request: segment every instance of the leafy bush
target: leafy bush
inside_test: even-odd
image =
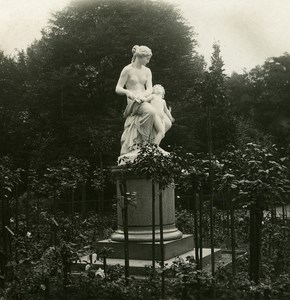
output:
[[[193,232],[194,228],[194,221],[192,213],[184,209],[177,208],[175,211],[175,221],[177,228],[183,232],[185,234],[190,234]]]

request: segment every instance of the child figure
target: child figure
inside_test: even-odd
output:
[[[164,101],[165,90],[163,86],[159,84],[157,84],[153,86],[153,93],[147,97],[146,97],[145,101],[150,103],[155,109],[157,113],[155,118],[154,127],[157,133],[155,138],[155,142],[158,146],[164,137],[166,132],[170,129],[174,120],[169,109],[167,107],[165,99]]]

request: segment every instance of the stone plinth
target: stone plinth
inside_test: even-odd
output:
[[[148,267],[152,267],[152,260],[140,259],[130,259],[130,263],[129,267],[130,271],[130,275],[139,276],[148,276]],[[203,258],[202,260],[203,270],[207,272],[211,272],[211,249],[207,248],[203,248]],[[90,256],[85,256],[79,261],[73,264],[72,270],[76,272],[84,271],[86,265],[90,260]],[[215,261],[223,264],[226,263],[228,264],[231,260],[231,255],[227,254],[226,262],[224,262],[221,249],[214,249]],[[118,265],[125,266],[125,260],[118,258],[107,258],[107,265],[113,266]],[[93,264],[92,266],[94,269],[103,268],[103,263],[100,261],[98,261],[94,253],[92,257]],[[195,252],[196,251],[192,250],[179,255],[179,257],[184,260],[189,256],[195,257]],[[174,257],[165,260],[165,266],[170,267],[173,263],[176,257]],[[156,264],[156,269],[160,268],[159,264]]]
[[[184,235],[180,239],[168,241],[164,241],[164,259],[166,260],[180,255],[193,249],[193,235]],[[152,259],[152,242],[129,242],[129,259],[148,260]],[[110,258],[116,258],[123,259],[125,258],[124,243],[122,242],[115,242],[111,240],[102,240],[97,243],[97,247],[101,249],[104,247],[113,249],[113,253],[110,254]],[[160,243],[156,241],[155,246],[155,260],[160,261],[161,259],[161,254]]]
[[[128,205],[128,220],[129,260],[152,260],[153,253],[152,240],[152,188],[153,190],[152,181],[133,173],[126,172],[126,183],[127,193],[135,193],[135,203]],[[175,205],[174,184],[173,184],[162,191],[163,215],[163,239],[164,259],[166,260],[180,255],[186,252],[193,250],[193,235],[184,235],[175,227]],[[117,177],[117,196],[119,200],[117,207],[118,223],[118,228],[112,235],[110,239],[97,242],[96,247],[100,249],[105,248],[113,248],[113,253],[110,254],[108,258],[117,259],[124,259],[125,255],[123,214],[124,200],[121,192],[120,183],[123,179],[124,166],[113,167],[113,171]],[[159,206],[159,186],[156,184],[154,185],[155,193],[155,260],[161,260],[160,229]]]
[[[148,180],[134,174],[126,175],[127,191],[128,192],[136,193],[136,204],[128,206],[128,226],[129,242],[148,242],[152,241],[152,180]],[[182,238],[182,234],[175,226],[175,204],[174,185],[171,186],[167,187],[162,191],[163,201],[163,237],[164,241],[170,241]],[[111,237],[112,241],[124,242],[124,230],[122,214],[122,201],[120,201],[117,207],[118,221],[118,228]],[[158,186],[156,183],[155,188],[155,240],[160,241],[160,234],[159,230],[160,226],[159,217],[159,193]],[[124,167],[121,166],[113,168],[113,172],[120,178]],[[118,179],[117,184],[117,195],[118,199],[121,199],[120,182]]]

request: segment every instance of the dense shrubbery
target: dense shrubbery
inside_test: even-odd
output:
[[[70,245],[61,244],[58,246],[49,248],[38,262],[32,265],[28,262],[23,262],[9,266],[12,275],[13,269],[13,280],[7,282],[5,290],[1,290],[0,295],[6,299],[72,299],[76,300],[87,299],[141,299],[160,299],[161,292],[160,285],[160,275],[151,276],[148,268],[148,277],[141,279],[131,277],[127,286],[123,275],[123,270],[120,266],[108,267],[106,277],[102,271],[94,269],[91,265],[87,265],[86,270],[80,273],[66,273],[66,269],[75,258]],[[188,257],[186,261],[178,258],[164,270],[166,277],[166,299],[202,299],[207,300],[214,299],[246,299],[258,293],[262,299],[287,299],[290,293],[289,273],[287,272],[271,278],[267,274],[258,285],[250,281],[247,274],[248,256],[244,255],[238,259],[238,272],[235,276],[227,269],[220,266],[213,277],[207,272],[198,270],[193,257]],[[271,268],[271,264],[265,257],[264,268]],[[284,262],[289,265],[289,255]]]
[[[27,203],[27,194],[19,198],[10,198],[14,189],[20,183],[19,171],[14,170],[10,161],[6,159],[2,162],[1,185],[9,200],[7,212],[14,211],[15,215],[9,215],[8,228],[5,232],[10,234],[7,245],[7,259],[5,269],[5,282],[1,292],[4,299],[86,299],[97,297],[101,299],[159,299],[161,294],[160,281],[160,273],[149,276],[142,280],[130,278],[129,285],[122,276],[124,271],[121,267],[106,268],[104,272],[95,269],[89,260],[86,271],[77,274],[71,272],[72,264],[81,256],[97,253],[100,260],[109,249],[96,249],[95,243],[98,239],[110,236],[115,226],[115,217],[104,218],[95,213],[81,215],[77,213],[52,213],[46,210],[49,206],[41,206],[46,202],[37,201],[38,195],[34,190],[35,177],[30,176],[30,198]],[[277,217],[273,212],[262,217],[259,281],[255,282],[250,279],[248,272],[251,251],[248,208],[244,199],[249,199],[247,194],[235,207],[234,222],[236,246],[243,249],[245,254],[237,260],[236,274],[221,265],[213,275],[199,269],[191,256],[185,261],[178,259],[170,266],[165,267],[166,285],[165,294],[168,299],[212,299],[213,295],[218,299],[247,299],[251,295],[260,295],[266,299],[270,297],[280,297],[289,295],[289,272],[290,266],[289,225],[284,218]],[[155,176],[157,182],[162,176],[162,168],[174,168],[174,172],[179,172],[179,180],[185,182],[184,186],[180,183],[178,189],[186,187],[188,197],[196,189],[207,188],[208,160],[188,153],[183,157],[174,152],[164,160],[155,153],[159,149],[145,145],[139,166],[143,171],[150,172],[149,177]],[[217,200],[214,211],[215,225],[214,236],[215,246],[229,247],[229,223],[231,216],[227,215],[226,201],[232,200],[231,196],[228,200]],[[237,189],[237,185],[228,181],[229,176],[225,176],[223,169],[240,157],[227,152],[227,165],[225,165],[225,155],[221,156],[223,161],[215,160],[214,165],[216,169],[216,182],[224,182],[218,185],[226,192],[225,187],[230,186],[230,191]],[[184,209],[176,209],[176,223],[184,233],[194,233],[194,214]],[[283,200],[279,180],[287,180],[284,165],[275,164],[271,155],[269,174],[274,177],[273,172],[277,172],[274,179],[277,184],[272,183],[272,195],[281,195],[279,199]],[[204,201],[203,216],[203,238],[205,247],[210,245],[209,208],[208,201]],[[57,176],[63,184],[57,185],[55,180],[46,182],[47,188],[41,192],[50,195],[53,190],[47,186],[71,186],[69,176]],[[234,171],[235,176],[230,179],[237,180],[245,166],[236,164]],[[258,180],[262,180],[267,172],[250,173]],[[70,174],[70,166],[64,169],[64,174]],[[256,146],[259,153],[269,153]],[[150,163],[144,163],[147,154]],[[154,168],[158,167],[158,172],[154,174]],[[26,217],[29,210],[29,221]],[[252,171],[248,167],[245,171]],[[252,190],[253,200],[255,195]],[[18,205],[18,210],[13,209]],[[9,174],[9,178],[3,174]]]

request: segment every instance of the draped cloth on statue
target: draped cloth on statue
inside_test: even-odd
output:
[[[134,146],[141,143],[145,142],[152,143],[156,135],[153,124],[154,122],[155,111],[151,104],[147,102],[139,103],[135,101],[128,99],[128,104],[125,110],[124,115],[126,119],[124,126],[124,131],[121,137],[121,155],[126,154],[134,150]]]

